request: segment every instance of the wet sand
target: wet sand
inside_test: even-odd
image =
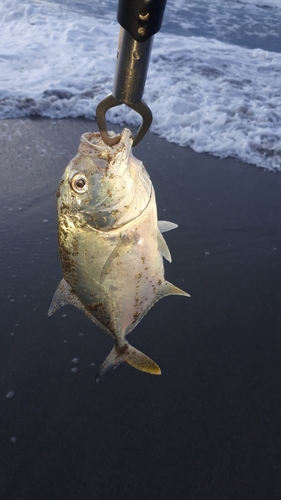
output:
[[[56,227],[56,189],[66,164],[76,154],[80,135],[86,131],[97,130],[95,123],[80,119],[70,120],[25,119],[0,121],[1,164],[0,175],[1,316],[0,357],[1,383],[1,411],[0,500],[106,500],[110,499],[195,500],[281,500],[281,219],[281,176],[231,159],[222,160],[171,144],[149,133],[135,150],[135,155],[143,160],[155,186],[160,220],[170,220],[179,224],[179,229],[165,234],[173,259],[172,264],[165,263],[167,279],[191,294],[191,298],[169,297],[158,302],[129,336],[130,343],[152,357],[162,367],[162,376],[154,377],[137,371],[125,364],[111,373],[97,386],[94,381],[96,371],[112,347],[112,339],[74,308],[67,306],[48,319],[47,308],[61,276],[57,250]]]

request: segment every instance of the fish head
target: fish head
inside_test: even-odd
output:
[[[130,130],[124,128],[119,143],[113,146],[107,146],[103,141],[99,133],[86,133],[82,135],[78,153],[70,162],[66,168],[58,190],[58,206],[60,213],[70,213],[78,225],[87,225],[97,230],[106,231],[119,227],[139,214],[147,204],[151,195],[152,186],[148,175],[141,162],[133,157],[131,153],[133,140]],[[135,197],[141,186],[145,188],[141,189],[145,196]],[[135,200],[140,197],[140,201]]]

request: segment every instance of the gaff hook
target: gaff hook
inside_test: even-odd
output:
[[[153,36],[160,29],[165,8],[166,0],[119,0],[117,19],[121,27],[115,74],[112,94],[101,101],[97,107],[96,116],[99,129],[104,142],[108,145],[116,144],[120,140],[120,136],[110,137],[107,132],[105,117],[106,112],[112,107],[123,104],[125,104],[142,116],[142,123],[133,139],[133,146],[137,145],[145,135],[152,122],[152,113],[149,108],[142,100],[149,62]]]
[[[105,144],[111,146],[119,142],[121,136],[119,135],[112,137],[108,135],[106,125],[105,115],[108,110],[113,107],[123,104],[123,102],[118,100],[111,94],[103,100],[98,104],[96,111],[96,117],[101,136]],[[132,147],[136,146],[142,139],[148,130],[152,122],[152,113],[149,107],[142,101],[138,103],[129,105],[129,107],[141,115],[142,119],[142,123],[139,128],[136,134],[133,138],[133,142]]]

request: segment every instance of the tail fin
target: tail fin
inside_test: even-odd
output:
[[[100,378],[108,371],[113,368],[114,369],[118,367],[121,363],[126,362],[130,365],[139,370],[152,374],[157,375],[161,375],[161,370],[159,366],[150,358],[140,351],[133,347],[127,342],[120,348],[116,345],[111,351],[101,366],[96,376],[96,382],[99,382]]]

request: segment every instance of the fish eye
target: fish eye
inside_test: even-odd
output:
[[[87,190],[87,181],[86,177],[82,174],[78,173],[73,176],[71,180],[71,186],[74,191],[80,194],[86,192]]]

